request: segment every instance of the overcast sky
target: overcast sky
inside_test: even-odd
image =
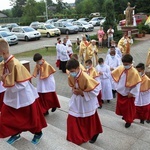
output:
[[[0,6],[0,10],[8,9],[11,8],[10,4],[10,0],[0,0],[1,2]],[[75,2],[75,0],[63,0],[63,2],[71,3]],[[56,0],[52,0],[55,2],[56,2]],[[41,0],[36,0],[39,1]]]

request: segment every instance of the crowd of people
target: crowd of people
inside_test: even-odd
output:
[[[122,116],[122,118],[125,122],[125,128],[129,128],[135,119],[139,119],[143,125],[145,121],[150,124],[150,80],[145,73],[145,65],[141,63],[134,67],[133,58],[130,54],[128,47],[122,51],[120,44],[122,42],[124,47],[128,43],[126,34],[117,45],[113,38],[113,31],[111,27],[108,31],[109,41],[108,51],[105,59],[99,58],[97,45],[95,40],[87,41],[86,36],[82,36],[82,41],[78,44],[79,48],[79,54],[73,54],[73,47],[68,35],[63,40],[57,38],[56,50],[57,54],[56,61],[56,66],[64,73],[68,76],[68,84],[71,88],[72,94],[69,104],[69,108],[67,120],[67,135],[66,139],[69,141],[79,145],[88,141],[93,144],[97,139],[98,135],[103,132],[101,122],[97,110],[102,108],[103,103],[109,103],[117,97],[116,108],[116,114]],[[59,101],[56,92],[54,74],[57,71],[46,61],[45,61],[41,54],[37,53],[33,56],[33,61],[35,62],[35,66],[32,76],[29,72],[9,51],[9,45],[5,40],[1,39],[0,42],[0,54],[4,59],[0,64],[0,133],[0,138],[11,137],[6,141],[12,145],[15,141],[19,140],[21,136],[21,132],[28,131],[34,134],[34,136],[31,142],[34,144],[38,144],[43,134],[41,130],[47,126],[44,116],[49,114],[49,109],[53,112],[60,107]],[[33,77],[37,78],[37,87],[32,86],[31,79]],[[101,37],[99,35],[99,42],[102,42]]]
[[[91,144],[95,142],[99,134],[102,133],[102,129],[100,121],[97,117],[97,108],[102,108],[103,103],[109,103],[117,97],[116,108],[116,114],[122,116],[122,118],[125,122],[125,128],[129,128],[135,119],[139,119],[142,124],[146,121],[148,124],[150,121],[150,80],[145,73],[145,66],[143,63],[139,63],[136,67],[133,63],[133,58],[130,54],[130,46],[127,45],[133,43],[133,42],[126,33],[125,33],[118,43],[118,46],[113,39],[110,39],[110,44],[107,53],[106,58],[98,58],[98,47],[95,40],[88,41],[86,36],[82,36],[82,39],[79,46],[79,54],[72,54],[66,63],[66,68],[68,76],[68,81],[69,85],[72,89],[73,94],[69,103],[69,113],[67,121],[67,140],[77,144],[80,144],[89,140],[90,140]],[[59,53],[64,53],[60,46]],[[111,27],[108,31],[109,34],[112,34]],[[96,122],[92,122],[94,117]],[[66,53],[68,48],[66,47]],[[73,128],[74,130],[70,130]]]

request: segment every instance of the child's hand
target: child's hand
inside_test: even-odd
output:
[[[101,72],[99,72],[99,75],[103,75],[103,73]]]
[[[1,81],[5,81],[4,80],[9,73],[6,73],[2,75],[0,79]]]
[[[134,96],[133,94],[129,93],[128,94],[128,98],[130,98]]]
[[[83,91],[80,89],[74,89],[73,92],[75,95],[83,95]]]

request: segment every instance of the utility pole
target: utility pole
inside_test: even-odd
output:
[[[45,13],[46,17],[46,20],[48,20],[48,13],[47,4],[47,0],[45,0],[45,7],[46,13],[45,11],[46,15]]]

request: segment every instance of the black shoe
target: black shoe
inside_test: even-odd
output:
[[[97,108],[101,109],[102,107],[102,105]]]
[[[104,103],[103,99],[102,102],[103,103]]]
[[[107,103],[110,103],[110,100],[107,100]]]
[[[113,98],[116,98],[116,91],[114,90],[112,90]]]
[[[150,123],[150,120],[146,120],[147,123]]]
[[[124,117],[122,117],[122,120],[124,120]]]
[[[144,124],[144,120],[140,120],[140,123],[143,124]]]
[[[47,112],[44,113],[44,116],[50,115],[49,114],[48,110]]]
[[[94,142],[96,141],[99,134],[94,135],[93,138],[88,142],[92,143],[96,143]]]
[[[57,108],[52,108],[51,112],[55,112]]]
[[[125,123],[125,128],[129,128],[131,125],[131,123]]]

